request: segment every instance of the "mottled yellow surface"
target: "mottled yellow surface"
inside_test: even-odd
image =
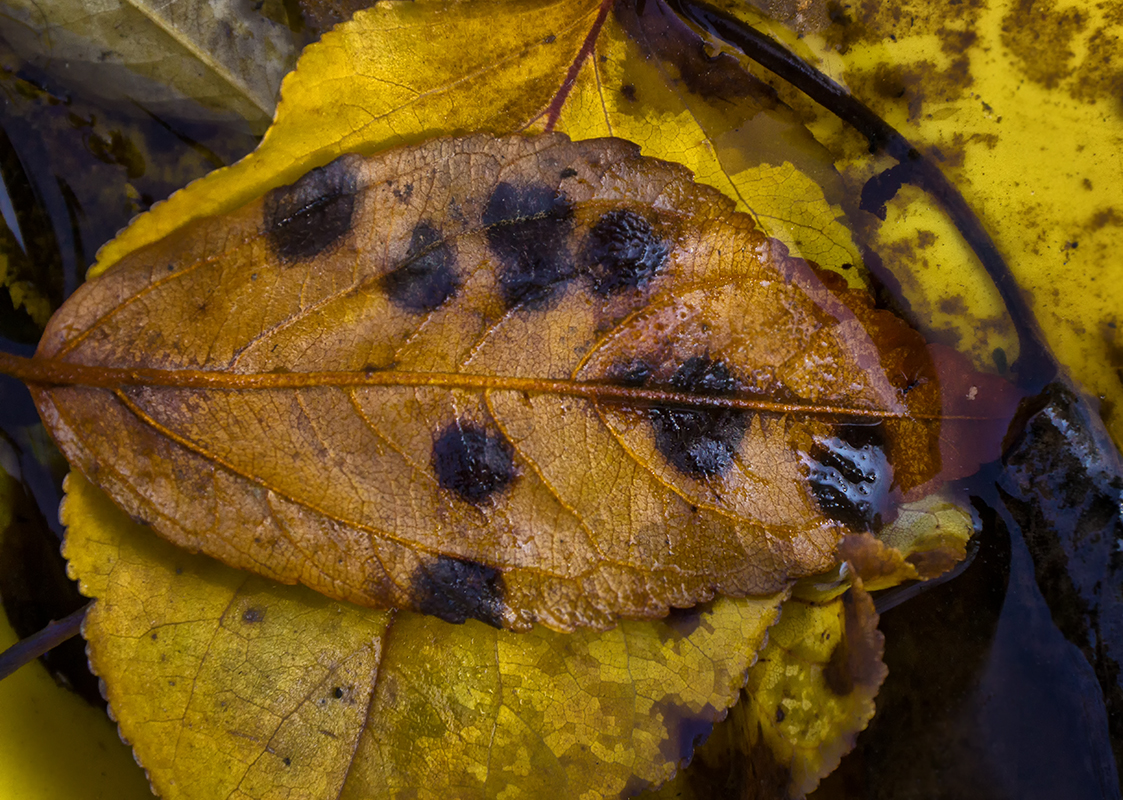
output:
[[[409,613],[372,611],[334,603],[306,589],[273,584],[176,549],[131,521],[77,474],[70,475],[63,517],[69,528],[66,553],[83,592],[99,599],[85,621],[92,666],[106,680],[111,709],[163,798],[391,797],[403,792],[419,797],[599,798],[616,796],[627,786],[663,783],[687,754],[681,746],[684,733],[714,720],[736,700],[746,670],[775,618],[781,598],[718,602],[697,614],[651,623],[623,623],[610,632],[562,635],[541,628],[515,635],[474,623],[457,626]]]

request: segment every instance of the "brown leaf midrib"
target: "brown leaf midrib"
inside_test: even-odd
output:
[[[815,416],[853,417],[875,419],[905,419],[928,422],[984,419],[976,416],[923,413],[848,406],[773,402],[756,396],[734,393],[717,395],[628,386],[604,382],[464,373],[418,372],[394,370],[238,373],[210,370],[93,366],[46,358],[26,358],[0,352],[0,371],[31,385],[70,385],[108,389],[136,386],[227,391],[254,391],[316,388],[425,388],[491,392],[502,391],[572,397],[639,408],[658,406],[721,409]]]

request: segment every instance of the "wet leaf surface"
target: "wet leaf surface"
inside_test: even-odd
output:
[[[834,4],[825,2],[768,4],[780,17],[801,18],[800,27],[788,29],[733,1],[718,5],[753,22],[840,82],[938,164],[990,230],[1024,292],[1049,345],[1089,395],[1103,398],[1102,414],[1118,448],[1123,428],[1115,411],[1123,395],[1116,286],[1122,269],[1107,255],[1118,248],[1122,233],[1118,186],[1103,178],[1116,170],[1104,154],[1114,151],[1119,112],[1117,87],[1123,71],[1115,54],[1123,29],[1123,19],[1114,3],[1009,2],[931,5],[919,2]],[[802,119],[835,160],[846,188],[842,205],[856,234],[878,255],[867,265],[891,285],[898,282],[903,304],[928,337],[970,353],[980,368],[1004,370],[1017,359],[1017,343],[997,293],[946,218],[924,192],[892,180],[893,160],[869,159],[867,139],[765,71],[754,69]]]
[[[1092,415],[1069,388],[1055,383],[1040,397],[1022,407],[1016,438],[1003,455],[1006,468],[999,486],[1003,504],[1021,530],[1033,561],[1036,580],[1060,632],[1086,657],[1102,689],[1117,764],[1123,765],[1123,682],[1119,671],[1123,656],[1123,469],[1100,419]]]

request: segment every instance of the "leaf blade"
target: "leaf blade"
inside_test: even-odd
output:
[[[575,144],[558,137],[442,140],[364,160],[350,155],[224,218],[202,223],[132,256],[80,292],[44,335],[40,357],[214,382],[208,389],[133,386],[102,392],[86,387],[36,389],[42,409],[72,461],[163,536],[284,583],[300,581],[336,598],[377,606],[394,605],[524,630],[536,621],[561,630],[609,626],[615,617],[647,618],[723,595],[767,594],[831,566],[841,526],[836,509],[860,508],[859,527],[890,511],[887,472],[872,506],[807,481],[819,446],[846,426],[831,413],[905,426],[925,453],[937,445],[943,410],[931,392],[905,397],[902,375],[891,377],[866,326],[920,340],[835,281],[775,247],[713,190],[695,185],[683,169],[639,156],[633,146],[611,139]],[[432,309],[403,304],[390,277],[439,251],[443,296]],[[907,491],[939,469],[920,460],[913,475],[898,459],[899,491]],[[615,269],[635,286],[605,285],[606,263]],[[311,383],[325,378],[355,382],[351,389]],[[641,364],[640,380],[621,373]],[[657,258],[651,268],[632,251]]]

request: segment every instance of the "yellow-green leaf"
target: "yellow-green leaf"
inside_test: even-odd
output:
[[[274,797],[290,791],[306,797],[376,798],[407,793],[417,797],[614,797],[631,788],[662,784],[691,753],[693,742],[735,701],[746,671],[782,598],[723,602],[653,623],[623,623],[612,632],[560,635],[540,628],[529,634],[505,633],[474,623],[457,626],[402,612],[374,612],[335,603],[305,589],[279,586],[175,549],[131,521],[77,474],[70,475],[63,517],[69,528],[66,551],[84,592],[98,598],[85,623],[93,669],[107,679],[108,699],[124,736],[163,798]]]
[[[1123,285],[1123,262],[1113,256],[1123,245],[1117,120],[1123,75],[1118,56],[1123,38],[1123,17],[1116,3],[1002,1],[985,3],[858,3],[840,7],[835,25],[822,13],[806,13],[798,31],[765,21],[761,26],[844,85],[940,165],[990,232],[1032,308],[1052,350],[1091,395],[1102,397],[1105,421],[1117,444],[1123,441],[1123,383],[1119,369],[1123,333],[1118,286]],[[907,300],[932,337],[956,344],[982,367],[1002,369],[1017,358],[1017,343],[997,293],[944,215],[923,192],[906,185],[887,205],[884,221],[856,208],[865,181],[891,164],[869,158],[866,141],[831,114],[779,82],[772,82],[837,161],[851,201],[846,210],[903,288]],[[726,2],[727,9],[752,20],[745,3]]]
[[[877,617],[872,600],[857,581],[847,592],[825,601],[811,601],[796,596],[784,604],[780,619],[769,633],[769,641],[751,670],[740,701],[696,754],[694,763],[652,797],[687,800],[724,796],[752,797],[756,800],[782,800],[804,796],[838,765],[875,713],[873,698],[888,672],[881,660],[884,639],[877,629]]]

